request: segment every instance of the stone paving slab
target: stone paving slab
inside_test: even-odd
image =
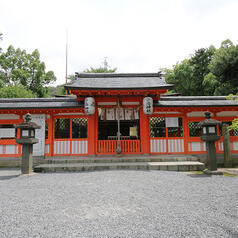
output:
[[[238,177],[238,168],[218,168],[218,171],[220,171],[224,173],[229,173],[230,174],[237,175]]]
[[[199,162],[189,161],[184,161],[182,162],[138,162],[134,163],[130,162],[114,163],[74,163],[52,164],[43,164],[35,167],[34,170],[36,172],[46,172],[69,171],[83,171],[104,170],[111,170],[126,169],[149,170],[158,170],[181,171],[189,171],[193,170],[195,171],[204,169],[204,164]]]
[[[118,162],[112,163],[90,163],[86,164],[76,163],[63,164],[65,163],[55,164],[43,164],[35,167],[46,167],[44,168],[51,167],[60,167],[65,166],[69,167],[80,166],[98,166],[115,165],[167,165],[165,166],[172,165],[202,165],[204,164],[200,162],[188,161],[185,161],[181,162],[134,162],[123,163],[125,162],[119,163]]]
[[[42,161],[42,164],[48,163],[48,164],[67,163],[102,163],[119,162],[123,162],[121,163],[130,162],[170,162],[185,161],[182,157],[181,159],[175,158],[166,159],[154,158],[155,159],[149,158],[112,158],[114,159],[108,158],[100,158],[94,159],[91,158],[87,159],[53,159]],[[192,160],[195,161],[197,161],[197,159]],[[185,160],[188,161],[190,160]]]

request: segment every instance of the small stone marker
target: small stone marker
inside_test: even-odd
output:
[[[229,168],[233,167],[232,166],[232,162],[230,146],[230,136],[228,126],[227,124],[223,123],[222,126],[223,143],[224,155],[224,167]]]

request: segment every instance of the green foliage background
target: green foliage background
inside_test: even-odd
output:
[[[172,69],[161,69],[165,72],[165,76],[167,83],[174,84],[172,92],[179,93],[185,96],[199,96],[226,95],[238,92],[238,46],[233,44],[229,39],[222,42],[220,48],[216,49],[213,45],[207,48],[203,48],[196,50],[194,54],[189,58],[185,59],[181,62],[174,65]]]
[[[22,85],[11,85],[7,86],[4,86],[0,88],[0,98],[33,98],[36,96],[31,92],[33,91],[28,90]]]
[[[47,95],[48,91],[46,86],[56,80],[55,74],[51,71],[46,72],[45,68],[45,63],[40,61],[40,55],[38,50],[34,50],[33,52],[29,54],[24,50],[19,49],[15,49],[13,46],[9,46],[6,52],[0,54],[0,85],[4,85],[6,87],[11,86],[15,86],[9,89],[12,93],[12,90],[17,88],[17,86],[23,86],[27,90],[32,92],[32,95],[39,97],[44,97]],[[7,88],[4,89],[7,90]]]
[[[111,68],[108,63],[107,60],[106,56],[104,59],[103,65],[98,67],[99,68],[90,67],[90,68],[83,71],[85,73],[112,73],[116,72],[117,68]]]
[[[46,71],[45,63],[40,60],[40,52],[36,49],[31,53],[27,53],[26,50],[22,50],[19,48],[15,49],[11,44],[4,53],[0,47],[0,97],[38,97],[48,97],[48,90],[47,86],[52,82],[57,81],[53,71]],[[0,32],[0,40],[2,40],[2,35]]]

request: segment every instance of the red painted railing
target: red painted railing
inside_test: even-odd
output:
[[[0,157],[19,157],[21,154],[21,147],[20,145],[16,143],[16,139],[0,139]]]
[[[97,153],[100,154],[114,154],[116,153],[117,145],[118,141],[116,140],[98,140],[97,143]],[[121,147],[122,153],[132,154],[141,152],[141,145],[140,140],[121,140]]]

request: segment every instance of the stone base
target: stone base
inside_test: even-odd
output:
[[[123,170],[121,169],[130,170],[155,170],[176,171],[202,171],[205,167],[203,163],[198,162],[194,161],[174,162],[146,162],[148,161],[142,162],[127,162],[129,161],[122,162],[118,160],[117,163],[115,160],[106,162],[93,160],[93,162],[86,162],[68,163],[61,161],[64,163],[59,163],[43,164],[39,165],[34,168],[34,172],[80,172],[85,171],[108,170]]]
[[[204,172],[202,173],[209,175],[223,175],[223,172],[217,170],[213,171],[206,169],[202,171]]]

